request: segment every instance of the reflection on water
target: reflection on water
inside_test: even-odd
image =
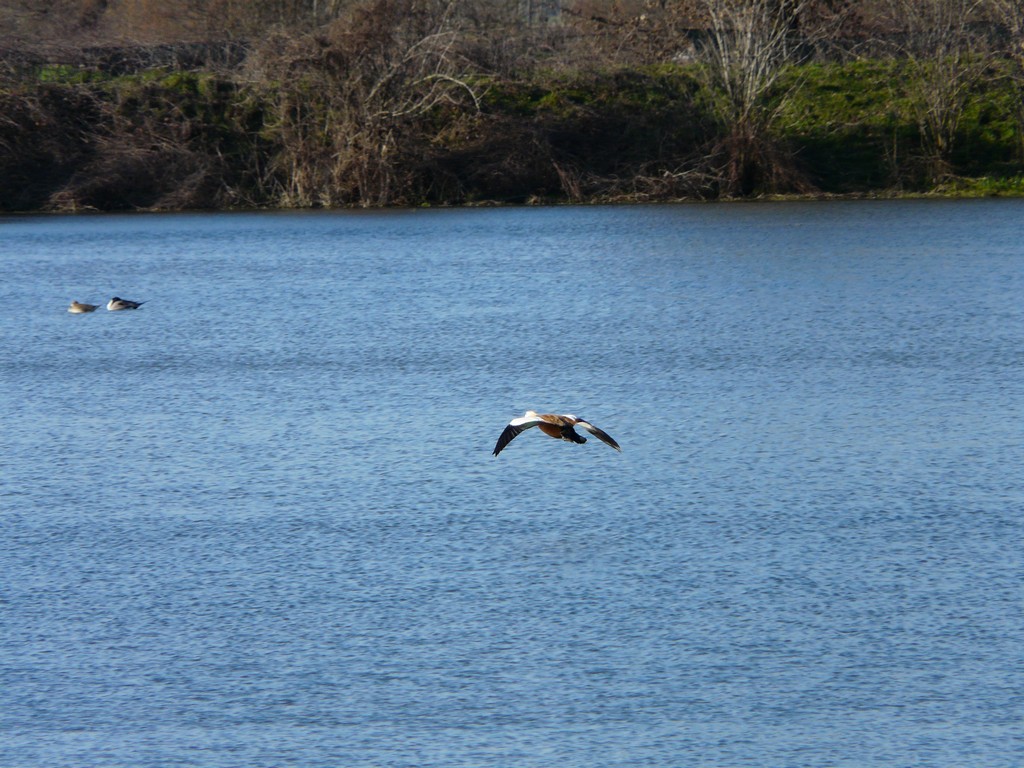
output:
[[[1019,236],[1021,201],[982,201],[31,218],[0,221],[2,472],[0,764],[63,766],[537,766],[1020,765],[1021,550],[1024,254]],[[506,421],[528,409],[574,413],[610,431],[624,450],[554,441],[531,429],[494,459],[490,452]],[[136,312],[66,313],[71,299],[104,305],[114,294],[148,302]]]

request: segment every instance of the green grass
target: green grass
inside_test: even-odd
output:
[[[824,191],[840,193],[897,187],[927,191],[931,183],[928,170],[929,151],[923,140],[915,106],[914,72],[899,60],[874,60],[839,64],[815,64],[792,68],[781,82],[778,92],[788,94],[776,125],[781,137],[796,149],[798,159]],[[973,89],[963,112],[949,162],[954,175],[999,178],[1022,173],[1018,96],[1002,63],[997,62]]]
[[[991,197],[1024,197],[1024,175],[1009,177],[996,177],[986,176],[971,178],[953,178],[937,186],[934,192],[945,196],[970,198]]]
[[[102,82],[109,80],[109,76],[95,69],[69,65],[48,65],[37,69],[36,76],[39,83],[44,84],[72,85]]]

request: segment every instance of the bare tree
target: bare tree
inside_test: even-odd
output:
[[[780,187],[799,185],[799,180],[785,156],[771,139],[771,129],[781,105],[778,99],[769,98],[785,66],[794,60],[796,38],[800,17],[811,4],[811,0],[701,0],[708,25],[707,36],[699,50],[706,87],[712,99],[712,110],[721,127],[722,138],[715,152],[721,159],[720,177],[726,194],[750,194],[759,186]]]
[[[1010,75],[1017,97],[1015,101],[1018,127],[1017,136],[1019,157],[1024,160],[1024,0],[990,0],[989,10],[993,17],[1003,25],[1006,34],[1004,51],[1009,63]]]
[[[1010,39],[1012,52],[1017,56],[1024,56],[1024,0],[989,0],[989,6],[994,17],[1004,24]]]
[[[950,172],[952,155],[964,110],[988,60],[985,41],[973,31],[985,0],[890,0],[892,20],[901,32],[899,50],[907,59],[909,72],[905,82],[922,138],[923,148],[932,180],[939,180]]]
[[[457,31],[453,24],[450,4],[436,4],[428,0],[372,0],[332,26],[324,36],[303,39],[287,49],[284,57],[271,56],[272,79],[282,84],[275,90],[278,129],[283,149],[277,169],[283,180],[284,203],[298,206],[347,204],[384,205],[402,201],[410,181],[401,175],[414,167],[426,116],[438,108],[477,100],[456,52]]]

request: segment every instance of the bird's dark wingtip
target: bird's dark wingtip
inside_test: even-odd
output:
[[[508,444],[513,439],[523,430],[509,423],[503,430],[498,439],[493,452],[493,456],[497,456]]]

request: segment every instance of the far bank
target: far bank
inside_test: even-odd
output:
[[[751,131],[723,124],[713,88],[697,64],[533,74],[529,77],[472,76],[438,84],[404,82],[386,96],[347,76],[353,62],[324,58],[267,65],[262,80],[220,72],[153,70],[114,76],[91,68],[55,67],[0,82],[0,210],[8,212],[555,204],[776,198],[1024,195],[1021,82],[1013,60],[986,61],[946,125],[934,126],[928,73],[906,60],[880,59],[788,66],[765,97]]]

